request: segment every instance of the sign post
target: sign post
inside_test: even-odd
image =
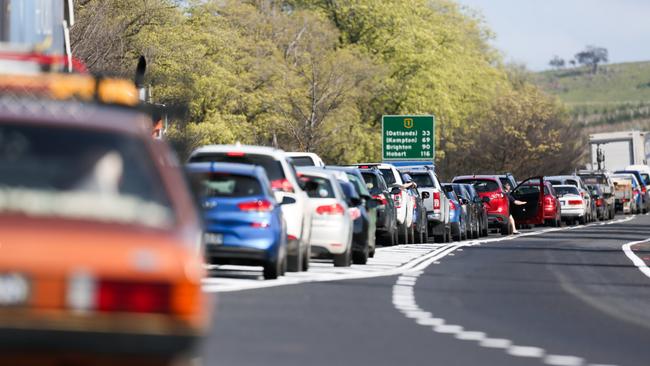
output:
[[[382,158],[384,161],[415,160],[421,160],[434,161],[435,157],[435,119],[433,115],[423,116],[389,116],[382,116]]]

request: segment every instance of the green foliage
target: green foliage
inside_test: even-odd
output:
[[[112,67],[123,74],[139,54],[145,54],[150,64],[148,78],[155,102],[187,106],[188,115],[173,122],[167,136],[183,156],[203,144],[237,142],[275,146],[290,150],[314,151],[331,164],[380,160],[380,122],[382,114],[434,114],[437,119],[437,163],[453,173],[472,159],[466,153],[487,142],[482,148],[496,157],[488,162],[474,162],[487,168],[501,168],[505,162],[497,159],[503,148],[501,139],[487,139],[486,128],[497,131],[512,144],[526,148],[518,155],[533,154],[538,161],[561,150],[563,135],[556,133],[565,120],[557,103],[529,84],[526,70],[507,73],[496,51],[489,46],[491,33],[478,18],[463,11],[455,2],[447,0],[237,0],[174,2],[170,0],[120,0],[109,3],[98,0],[87,0],[80,7],[81,24],[98,24],[115,33],[96,38],[109,42],[100,49],[110,50],[110,62],[97,62],[90,68],[101,70]],[[78,37],[79,48],[87,51],[81,55],[88,60],[103,60],[90,48],[82,45],[99,43]],[[101,16],[96,12],[109,6],[111,17]],[[535,131],[543,124],[545,132]]]

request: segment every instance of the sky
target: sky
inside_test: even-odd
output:
[[[548,63],[555,54],[568,61],[588,44],[608,48],[610,63],[650,60],[650,0],[458,0],[458,2],[480,12],[483,16],[488,26],[496,35],[494,45],[504,53],[506,61],[526,64],[528,68],[536,71],[550,68]]]

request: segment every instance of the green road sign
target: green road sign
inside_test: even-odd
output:
[[[434,116],[382,116],[382,159],[386,161],[395,160],[426,160],[433,161],[435,157],[435,120]]]

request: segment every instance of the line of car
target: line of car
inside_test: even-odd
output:
[[[606,172],[584,171],[565,176],[532,177],[517,183],[512,174],[456,176],[448,183],[441,183],[432,164],[415,162],[361,163],[348,166],[330,166],[314,153],[286,152],[271,147],[236,145],[206,145],[195,150],[188,159],[187,168],[197,199],[203,209],[205,230],[203,244],[207,265],[243,265],[262,266],[264,279],[274,279],[286,272],[307,271],[311,260],[331,260],[336,267],[364,264],[374,255],[377,245],[387,246],[412,243],[457,241],[487,236],[490,230],[507,236],[513,232],[509,219],[513,217],[518,226],[577,224],[614,218],[617,206],[617,179],[635,179],[636,175],[631,173],[610,174]],[[509,195],[525,204],[511,205]],[[505,186],[515,187],[509,193]]]

